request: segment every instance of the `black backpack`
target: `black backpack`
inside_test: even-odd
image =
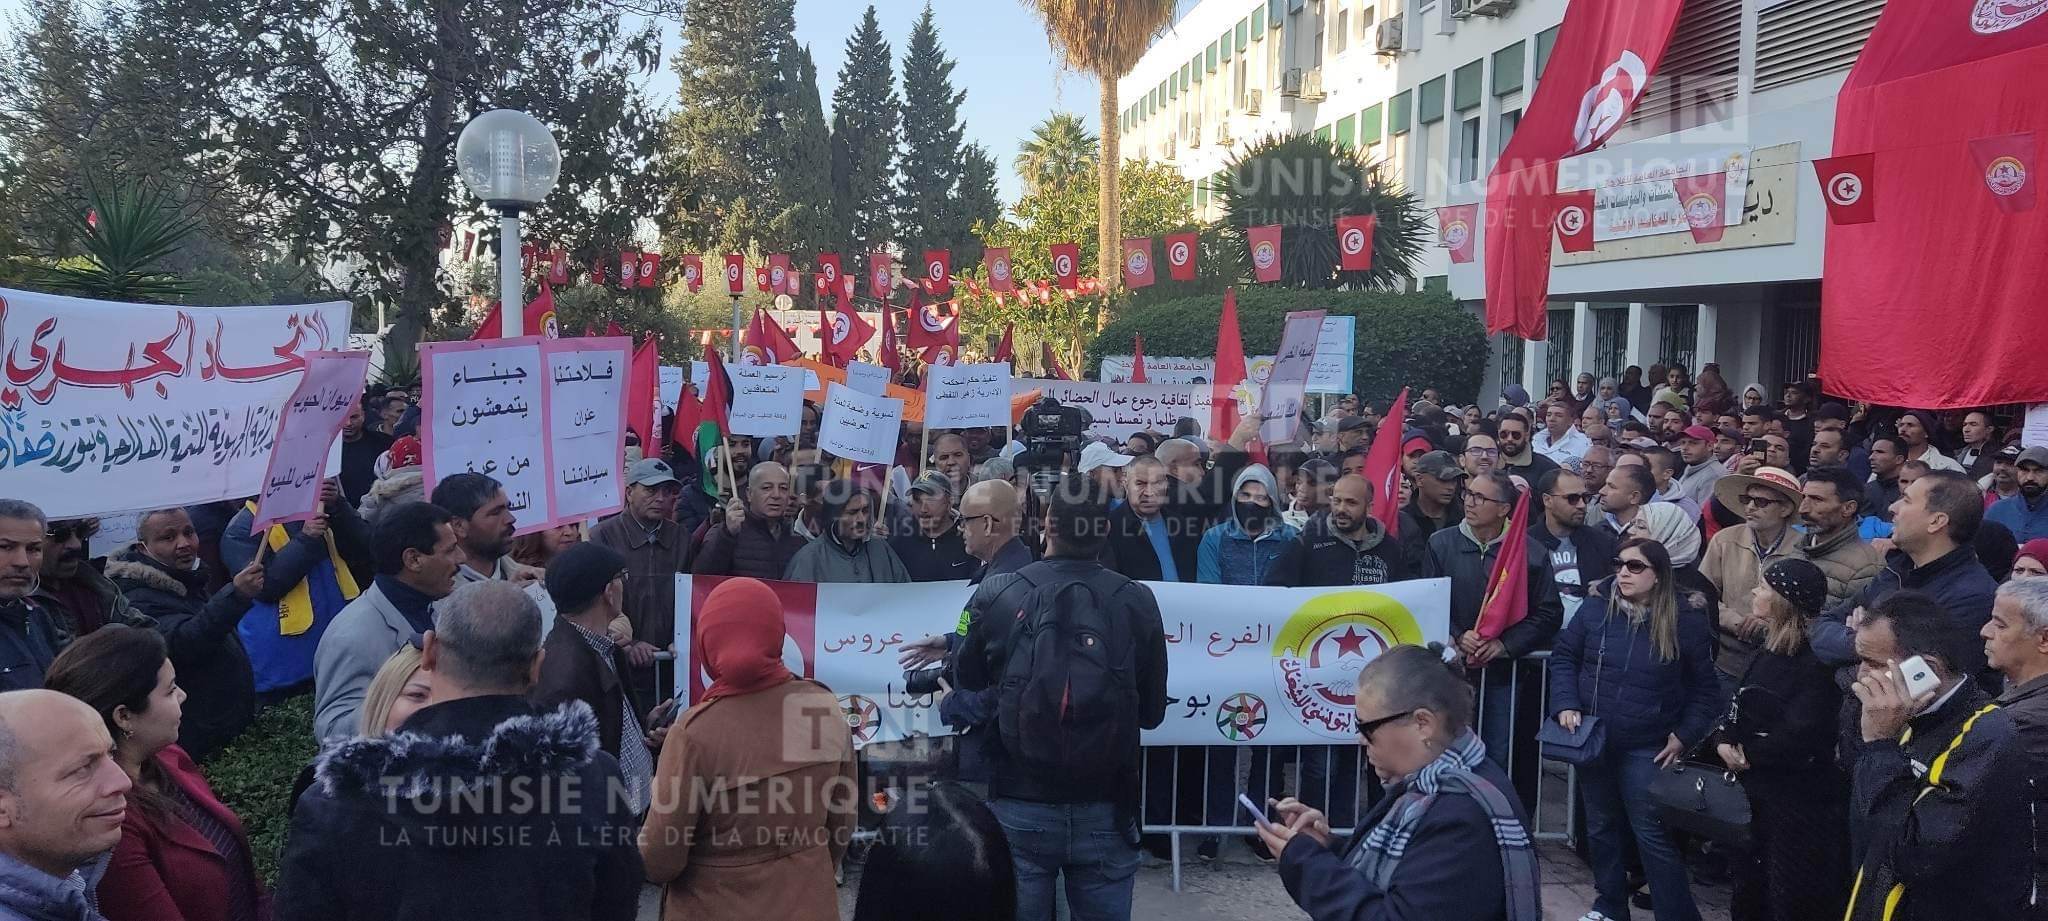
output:
[[[1130,581],[1105,568],[1083,580],[1041,584],[1019,572],[1026,593],[1016,613],[1010,652],[999,684],[998,722],[1003,748],[1018,766],[1044,781],[1066,786],[1111,782],[1139,744],[1137,675],[1134,637],[1129,618],[1112,609],[1110,599]]]

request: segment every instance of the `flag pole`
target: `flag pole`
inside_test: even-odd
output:
[[[743,322],[741,301],[743,295],[736,293],[731,295],[732,310],[732,323],[731,340],[729,344],[729,360],[736,363],[739,361],[740,338],[741,327]]]

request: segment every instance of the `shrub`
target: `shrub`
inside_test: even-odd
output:
[[[319,748],[312,731],[313,716],[311,695],[297,696],[263,710],[248,730],[202,765],[202,770],[219,799],[241,819],[249,836],[251,852],[259,877],[274,884],[278,865],[288,826],[291,791],[301,770],[312,761]]]
[[[1246,355],[1275,353],[1287,311],[1317,309],[1356,317],[1354,389],[1369,400],[1393,399],[1402,387],[1436,387],[1449,401],[1463,403],[1476,399],[1489,355],[1488,341],[1480,321],[1446,295],[1426,293],[1405,294],[1373,291],[1318,291],[1259,286],[1239,290],[1237,299],[1240,330]],[[1102,330],[1088,346],[1087,371],[1093,377],[1103,354],[1130,354],[1136,333],[1145,335],[1147,352],[1154,355],[1213,356],[1223,300],[1219,294],[1204,294],[1133,305]]]

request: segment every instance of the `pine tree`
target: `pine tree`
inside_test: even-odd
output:
[[[929,248],[958,248],[970,234],[965,210],[958,194],[963,162],[963,131],[958,112],[966,94],[954,90],[950,78],[955,63],[947,59],[939,42],[932,9],[928,3],[913,28],[904,60],[903,145],[897,180],[897,224],[906,250]]]
[[[684,8],[683,45],[672,64],[680,79],[678,110],[670,122],[661,159],[676,192],[667,210],[664,230],[684,247],[725,250],[757,243],[773,247],[772,220],[784,209],[776,159],[783,150],[778,109],[782,92],[782,52],[793,28],[793,0],[694,0]]]
[[[831,167],[834,206],[846,228],[839,249],[848,254],[866,253],[885,245],[895,238],[891,181],[897,141],[899,107],[890,48],[881,32],[875,8],[870,4],[856,32],[847,40],[847,53],[834,94]]]
[[[964,151],[958,193],[967,232],[954,245],[954,262],[956,270],[963,271],[980,265],[985,246],[972,229],[979,225],[993,226],[1002,217],[1002,205],[997,186],[997,162],[980,144],[968,144]]]
[[[780,249],[805,255],[834,249],[846,236],[844,221],[834,203],[832,177],[832,149],[817,83],[816,65],[808,48],[792,45],[784,51],[781,79],[784,94],[780,130],[782,152],[778,159],[782,190],[788,204],[775,227]]]

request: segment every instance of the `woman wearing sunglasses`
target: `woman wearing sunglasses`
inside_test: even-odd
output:
[[[1638,537],[1622,543],[1613,562],[1615,576],[1594,586],[1574,619],[1558,634],[1550,663],[1550,710],[1560,725],[1575,732],[1587,716],[1605,722],[1605,744],[1596,762],[1578,767],[1597,895],[1593,907],[1579,921],[1629,921],[1630,911],[1623,838],[1625,828],[1634,835],[1659,921],[1699,921],[1686,869],[1648,799],[1648,787],[1659,769],[1674,763],[1707,736],[1722,705],[1715,673],[1712,621],[1697,593],[1678,594],[1670,555],[1661,543]]]

